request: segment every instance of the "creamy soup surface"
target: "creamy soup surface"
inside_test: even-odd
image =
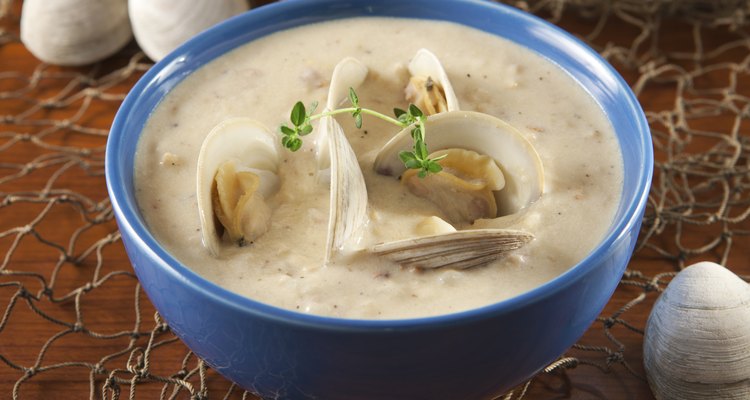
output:
[[[154,236],[175,257],[201,275],[227,289],[265,303],[305,313],[348,318],[391,319],[439,315],[483,306],[521,294],[558,276],[587,255],[607,231],[617,207],[622,185],[622,163],[617,141],[608,120],[587,93],[555,65],[536,54],[496,36],[451,23],[406,19],[358,18],[315,24],[276,33],[242,46],[196,71],[169,93],[147,122],[137,153],[135,182],[139,206]],[[295,154],[281,148],[280,191],[267,202],[274,209],[270,229],[250,245],[240,248],[227,243],[219,258],[212,257],[202,243],[196,197],[196,165],[201,143],[214,126],[229,117],[251,117],[276,132],[296,101],[325,103],[330,76],[336,63],[348,55],[357,58],[369,68],[369,75],[358,91],[361,105],[390,115],[393,107],[407,108],[404,90],[409,78],[407,63],[419,48],[427,48],[440,58],[463,109],[491,114],[513,124],[536,147],[545,168],[544,194],[507,227],[534,233],[533,242],[489,265],[465,270],[443,269],[423,271],[404,268],[380,258],[363,254],[323,265],[330,188],[317,180],[314,153],[315,133],[306,137],[304,146]],[[369,193],[369,221],[367,234],[360,245],[416,236],[418,223],[441,211],[428,201],[412,195],[395,177],[377,175],[372,168],[375,153],[399,128],[366,115],[361,129],[356,129],[350,116],[337,117],[360,161]],[[492,221],[477,221],[475,226],[492,226]]]

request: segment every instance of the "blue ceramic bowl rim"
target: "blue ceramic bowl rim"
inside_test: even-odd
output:
[[[159,244],[146,227],[135,204],[128,200],[126,187],[132,187],[132,182],[123,182],[122,173],[116,160],[119,156],[117,145],[127,133],[123,128],[142,94],[172,62],[201,46],[205,49],[210,38],[217,38],[247,24],[259,23],[261,27],[266,16],[288,13],[310,2],[306,0],[287,0],[273,3],[229,19],[205,31],[185,43],[147,71],[126,97],[116,115],[110,132],[105,155],[105,173],[108,191],[120,229],[136,240],[138,251],[144,252],[162,268],[180,277],[180,281],[218,302],[246,313],[282,323],[325,330],[383,332],[406,330],[426,330],[449,326],[455,326],[481,319],[493,318],[501,314],[516,310],[565,290],[593,269],[599,267],[596,261],[602,259],[614,244],[623,240],[637,225],[645,207],[652,178],[653,153],[649,127],[638,101],[626,82],[607,61],[577,38],[548,22],[509,6],[484,0],[468,0],[434,1],[429,4],[439,7],[449,2],[453,6],[487,7],[487,11],[500,11],[509,15],[521,25],[529,25],[553,35],[573,46],[614,80],[625,96],[622,100],[636,118],[638,144],[644,151],[645,164],[637,179],[637,191],[633,196],[634,200],[610,229],[599,245],[582,260],[557,277],[531,290],[514,297],[482,307],[444,315],[417,318],[377,320],[337,318],[306,314],[277,307],[248,298],[225,289],[204,278],[177,260]],[[451,17],[454,22],[474,27],[473,21],[462,19],[461,13]],[[303,18],[297,18],[291,27],[306,24]],[[549,60],[565,69],[565,65],[544,56]],[[421,14],[418,18],[442,19]],[[260,33],[260,38],[278,30]],[[368,3],[356,0],[345,3]]]

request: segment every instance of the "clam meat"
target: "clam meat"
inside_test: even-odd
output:
[[[277,173],[280,161],[275,135],[259,122],[248,118],[232,118],[222,122],[212,129],[204,141],[200,150],[197,166],[197,199],[203,244],[213,256],[220,256],[222,237],[239,246],[253,241],[265,233],[269,227],[272,210],[265,200],[278,191],[280,183]]]
[[[423,48],[418,51],[407,66],[411,77],[405,89],[406,100],[416,105],[427,115],[431,115],[448,111],[455,111],[459,109],[458,101],[447,74],[437,56],[428,50]]]
[[[401,181],[417,196],[425,198],[436,204],[453,205],[442,208],[448,221],[457,224],[469,224],[480,218],[495,218],[497,214],[497,207],[494,192],[502,189],[505,185],[504,175],[493,159],[489,157],[470,150],[455,148],[440,150],[430,154],[430,158],[445,157],[440,160],[442,171],[420,178],[417,169],[406,170],[402,175]]]
[[[490,115],[467,111],[449,111],[428,117],[425,123],[426,139],[434,155],[447,155],[441,162],[445,170],[421,181],[413,176],[412,170],[407,170],[398,155],[402,151],[408,151],[412,148],[411,126],[404,129],[386,143],[376,156],[373,168],[380,174],[401,177],[402,181],[415,195],[427,198],[438,206],[449,221],[455,224],[469,224],[480,218],[492,219],[516,213],[535,202],[543,192],[543,169],[541,159],[531,143],[517,130],[507,123]]]

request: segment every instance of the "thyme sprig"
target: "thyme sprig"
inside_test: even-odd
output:
[[[314,114],[317,104],[316,102],[312,103],[308,110],[302,102],[298,101],[293,107],[290,114],[290,124],[283,124],[279,127],[282,134],[282,145],[293,152],[298,150],[302,145],[302,137],[309,134],[314,130],[310,122],[323,117],[346,113],[350,113],[354,119],[357,129],[362,128],[362,113],[379,118],[402,128],[412,126],[411,135],[413,142],[412,151],[403,151],[399,153],[399,157],[407,169],[419,169],[418,176],[423,178],[430,173],[437,173],[443,169],[438,161],[446,156],[430,158],[425,139],[426,133],[425,122],[427,118],[416,105],[410,104],[407,110],[397,108],[393,110],[395,118],[386,115],[371,109],[360,107],[359,99],[354,89],[350,87],[348,96],[351,107],[341,108]]]

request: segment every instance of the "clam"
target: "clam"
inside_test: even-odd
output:
[[[729,270],[717,264],[709,262],[700,262],[681,271],[671,282],[656,302],[647,321],[644,339],[644,363],[649,383],[656,398],[660,400],[729,399],[750,399],[750,286]]]
[[[21,41],[32,54],[43,62],[66,66],[80,66],[101,60],[115,53],[127,44],[133,35],[128,17],[127,0],[26,0],[23,4],[21,19]]]
[[[411,176],[398,156],[401,151],[410,151],[413,143],[409,127],[403,130],[386,143],[376,156],[374,168],[378,173],[398,177],[418,195],[433,201],[446,215],[453,224],[469,224],[479,218],[496,218],[516,213],[533,203],[541,196],[543,189],[543,168],[540,157],[530,142],[516,129],[507,123],[490,115],[467,111],[449,111],[429,116],[425,123],[426,141],[432,150],[447,150],[458,155],[451,160],[447,158],[441,162],[449,161],[444,169],[429,180],[423,181]],[[471,153],[459,152],[455,149],[467,150]],[[438,152],[431,155],[433,157],[442,153]]]
[[[318,139],[316,143],[318,159],[328,152],[328,168],[330,172],[330,210],[325,258],[326,264],[359,234],[367,221],[367,213],[368,195],[363,175],[357,157],[349,143],[340,124],[331,115],[320,119],[318,130]],[[358,87],[364,80],[368,72],[367,67],[354,58],[348,57],[337,64],[333,71],[326,107],[327,111],[333,109],[344,99],[348,97],[349,87]]]
[[[346,57],[339,62],[335,67],[331,78],[325,110],[328,111],[335,109],[348,98],[350,88],[357,89],[365,80],[369,71],[367,67],[358,60],[352,57]],[[315,150],[319,181],[326,182],[330,179],[330,158],[328,136],[325,132],[325,129],[320,130],[315,139]],[[321,121],[321,127],[325,128],[323,123]]]
[[[419,49],[407,67],[411,76],[408,84],[405,89],[405,96],[408,101],[416,105],[427,115],[432,115],[441,112],[459,110],[458,100],[446,72],[436,55],[426,49]]]
[[[232,118],[219,123],[207,136],[201,147],[197,164],[197,200],[203,243],[212,255],[219,256],[223,237],[239,245],[254,241],[267,230],[270,223],[271,211],[265,200],[277,191],[280,183],[277,173],[280,160],[275,135],[259,122],[248,118]]]
[[[321,127],[328,136],[331,168],[330,197],[330,210],[325,258],[326,264],[348,244],[360,234],[367,221],[367,213],[368,197],[364,178],[355,153],[346,138],[343,130],[333,117],[323,117],[321,121]]]
[[[448,267],[458,269],[463,269],[480,266],[491,262],[508,252],[518,249],[533,240],[533,235],[522,231],[505,229],[476,229],[472,230],[462,230],[377,244],[371,248],[371,252],[406,267],[428,269]]]
[[[248,10],[248,3],[244,0],[128,0],[128,6],[130,19],[136,40],[141,48],[152,60],[157,61],[193,36],[221,21]]]

